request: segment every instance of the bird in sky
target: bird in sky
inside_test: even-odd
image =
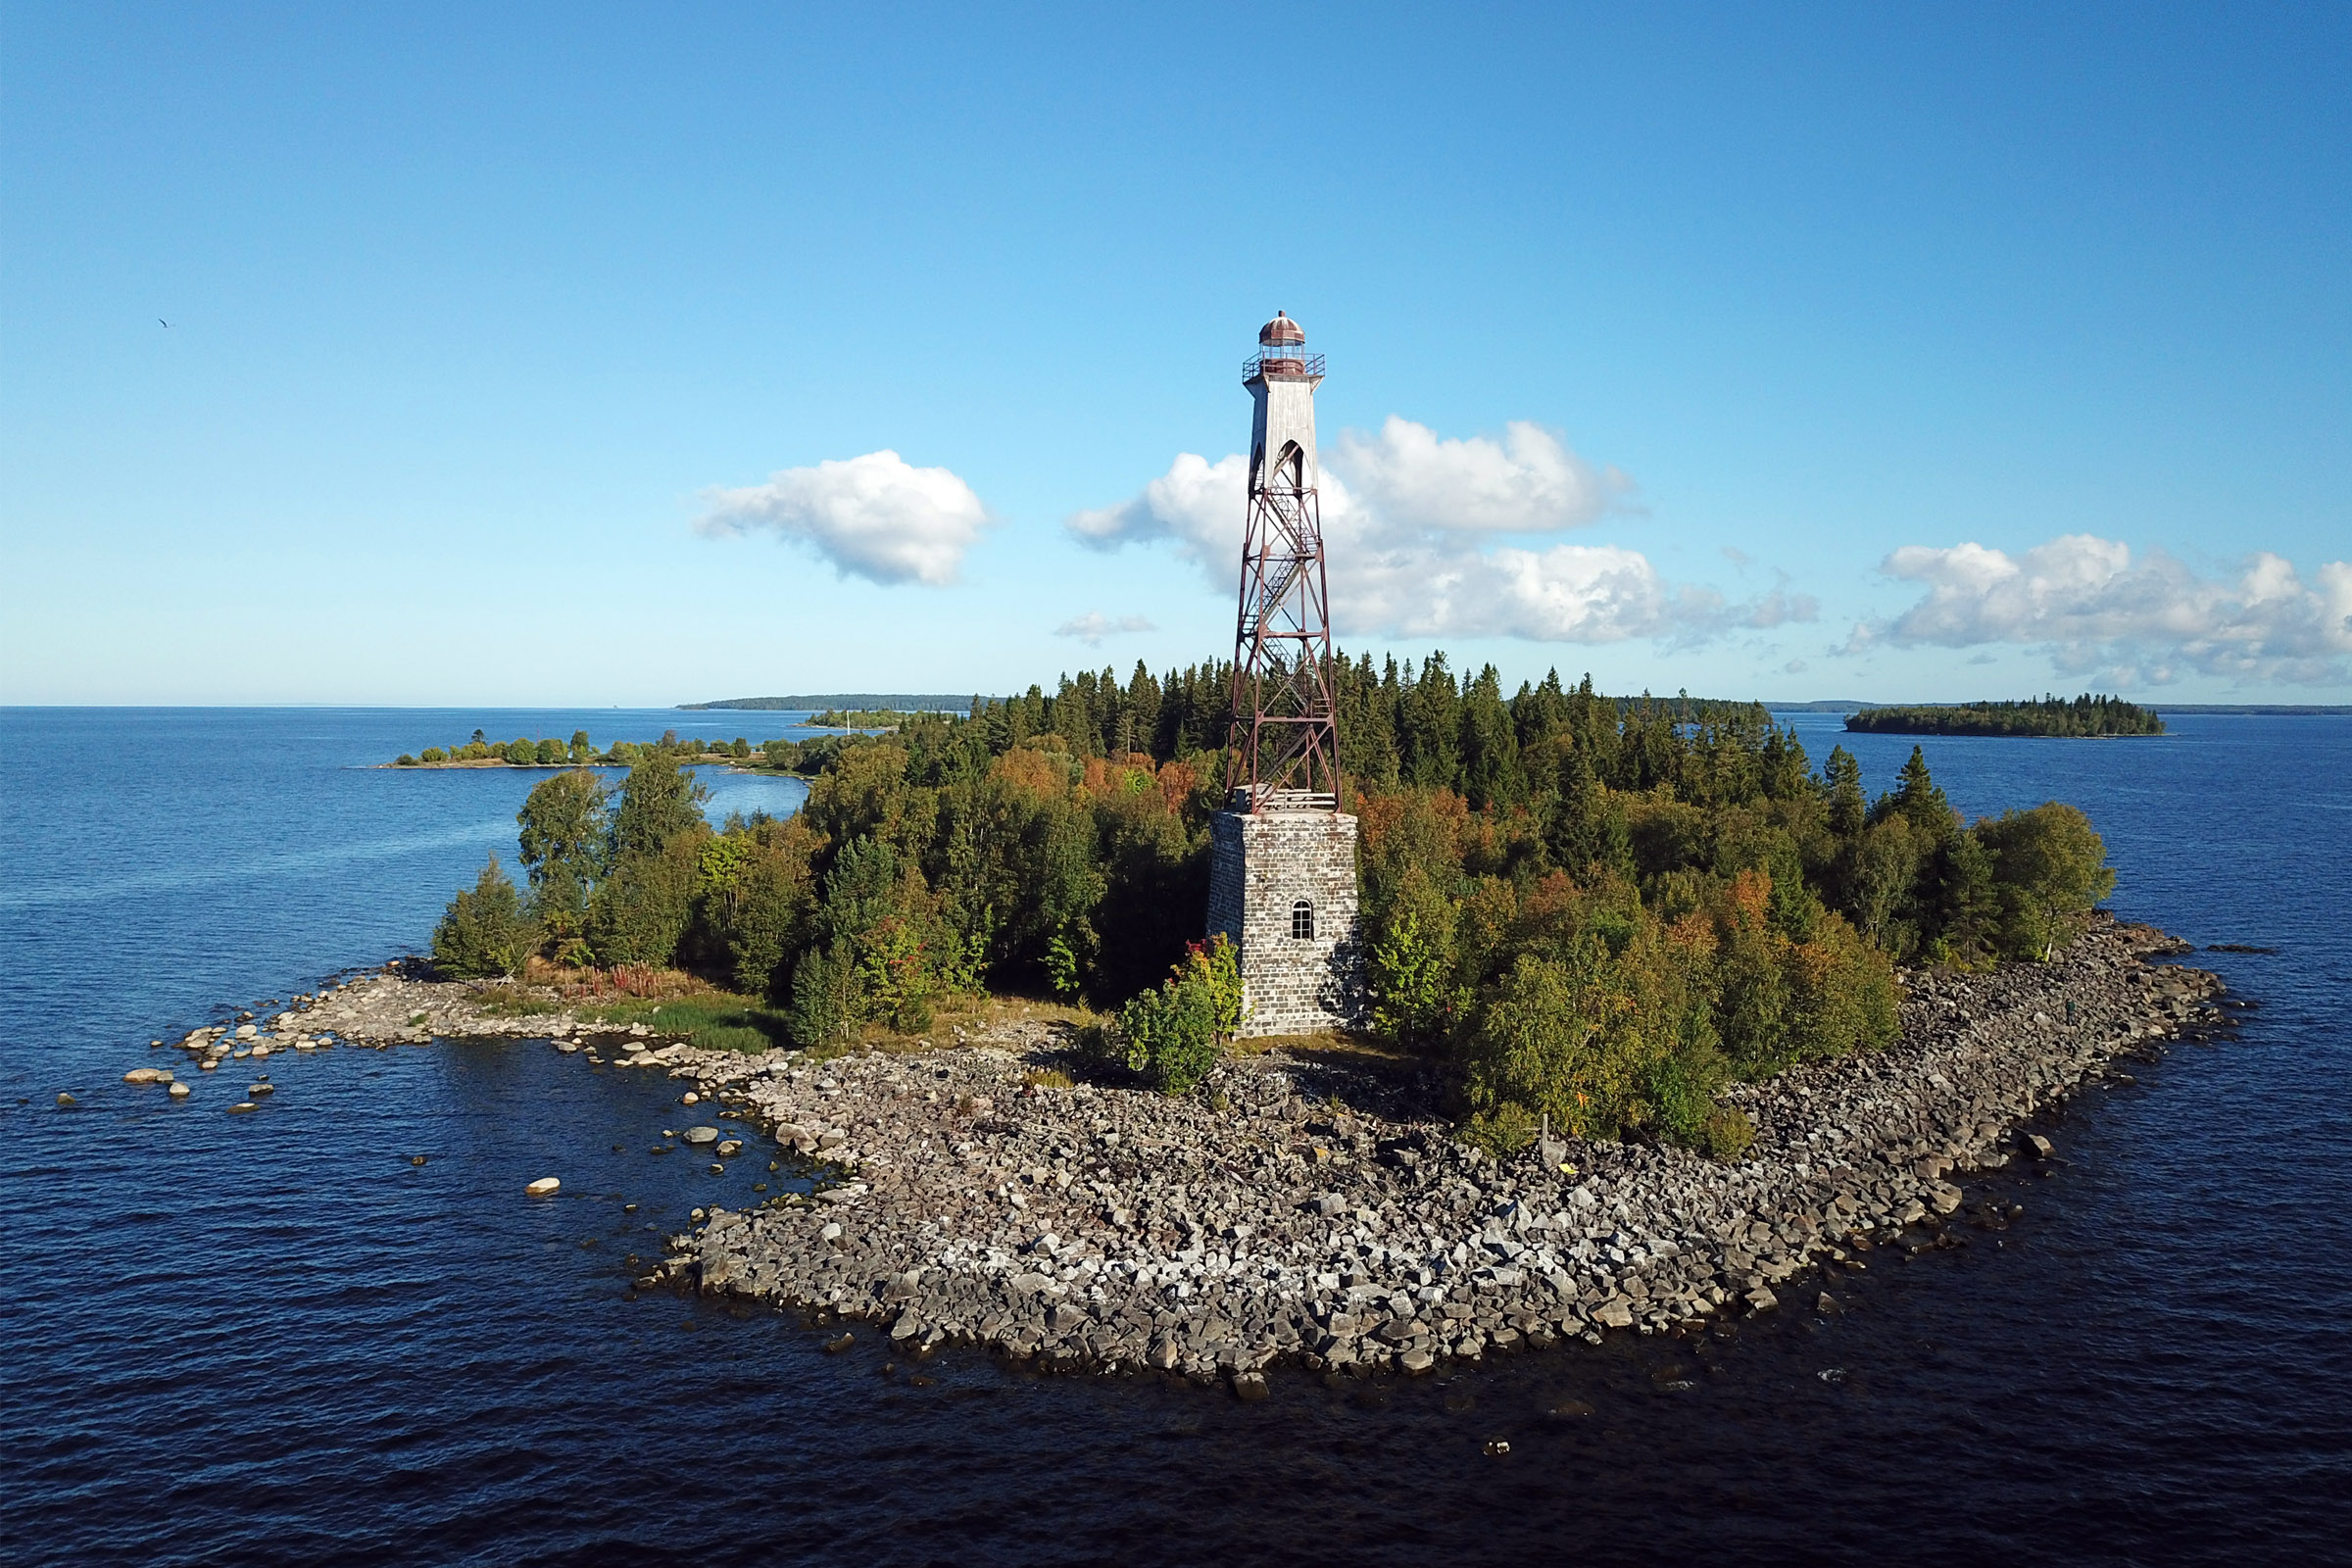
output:
[[[160,324],[169,329],[172,323],[159,318]]]

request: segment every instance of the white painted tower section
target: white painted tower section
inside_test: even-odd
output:
[[[1269,377],[1261,375],[1247,383],[1254,402],[1252,452],[1250,474],[1250,494],[1253,499],[1271,482],[1297,490],[1319,488],[1313,397],[1321,375]],[[1299,466],[1296,478],[1281,469],[1293,456]]]

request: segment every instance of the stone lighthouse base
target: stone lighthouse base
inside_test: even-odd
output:
[[[1356,870],[1357,818],[1319,809],[1267,809],[1256,812],[1223,812],[1214,817],[1207,934],[1225,933],[1238,947],[1247,1011],[1241,1033],[1246,1036],[1297,1034],[1360,1027],[1363,1013],[1362,952]]]

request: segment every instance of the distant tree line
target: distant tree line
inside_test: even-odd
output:
[[[1943,706],[1908,706],[1865,709],[1846,717],[1845,728],[1850,732],[1975,736],[2073,738],[2162,735],[2167,728],[2157,712],[2115,696],[2084,694],[2071,700],[2046,695],[2040,699]]]
[[[1544,1117],[1572,1133],[1645,1136],[1733,1154],[1748,1131],[1719,1095],[1728,1082],[1882,1045],[1895,1032],[1894,962],[1969,965],[2048,956],[2113,886],[2101,842],[2079,810],[2057,803],[1964,824],[1915,749],[1892,791],[1868,799],[1856,760],[1838,747],[1816,773],[1800,744],[1757,706],[1610,698],[1549,676],[1505,698],[1493,667],[1462,680],[1435,654],[1418,665],[1343,662],[1336,680],[1351,808],[1359,814],[1372,1025],[1444,1066],[1469,1132],[1499,1149],[1524,1144]],[[573,963],[679,965],[775,1002],[800,1043],[817,1046],[870,1025],[920,1031],[943,996],[994,988],[1127,1006],[1127,1056],[1172,1087],[1195,1076],[1200,1029],[1220,1030],[1219,957],[1193,951],[1204,918],[1209,817],[1222,807],[1228,665],[1204,664],[1155,677],[1140,664],[1127,682],[1088,673],[958,714],[910,714],[896,734],[770,743],[766,760],[809,774],[811,794],[799,815],[708,824],[682,750],[647,749],[616,792],[583,769],[542,782],[519,812],[523,890],[493,866],[450,906],[434,950],[451,973],[510,973],[532,955]]]
[[[681,739],[671,730],[658,743],[617,742],[601,753],[593,747],[586,730],[576,730],[568,743],[549,737],[534,741],[524,736],[504,744],[489,740],[479,728],[468,743],[448,748],[428,747],[416,755],[403,754],[394,760],[397,767],[475,761],[501,761],[515,766],[628,765],[658,750],[692,758],[746,762],[764,759],[745,737],[721,740]]]
[[[883,729],[895,727],[910,715],[907,710],[858,710],[834,708],[811,715],[808,721],[810,726],[819,728]]]

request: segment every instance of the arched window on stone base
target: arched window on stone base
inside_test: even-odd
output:
[[[1298,940],[1311,940],[1314,935],[1314,912],[1311,903],[1304,899],[1294,902],[1291,912],[1291,936]]]

